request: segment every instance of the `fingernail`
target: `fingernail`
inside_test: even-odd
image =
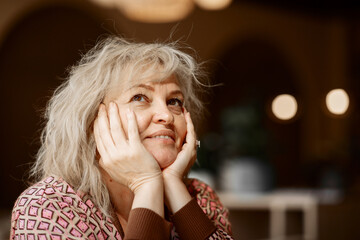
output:
[[[110,102],[109,105],[109,109],[114,110],[115,110],[115,103],[114,102]]]

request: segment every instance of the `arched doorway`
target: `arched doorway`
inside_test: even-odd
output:
[[[269,113],[270,103],[275,96],[286,93],[295,96],[301,105],[301,97],[297,85],[298,77],[291,67],[287,59],[276,45],[262,38],[246,38],[229,47],[219,59],[221,64],[215,72],[216,82],[223,83],[223,86],[214,88],[212,100],[209,106],[211,117],[207,127],[209,132],[219,132],[224,135],[224,121],[233,116],[224,113],[233,111],[242,114],[246,111],[251,112],[253,119],[251,123],[244,123],[245,126],[234,125],[229,129],[232,135],[238,134],[238,138],[232,136],[233,142],[238,140],[242,142],[237,148],[242,144],[247,152],[240,151],[237,154],[254,154],[268,163],[275,172],[275,182],[277,187],[288,187],[302,184],[300,151],[300,113],[294,120],[287,122],[276,121]],[[249,153],[249,148],[254,148],[253,152]],[[221,155],[217,161],[221,162]]]

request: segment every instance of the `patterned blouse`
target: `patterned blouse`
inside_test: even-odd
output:
[[[117,229],[111,219],[105,216],[94,204],[89,194],[75,192],[71,186],[62,179],[53,177],[48,177],[25,190],[18,198],[14,206],[12,213],[10,239],[22,240],[24,239],[37,240],[80,239],[123,239],[123,233]],[[193,197],[192,203],[202,210],[215,226],[215,230],[208,236],[208,239],[231,239],[231,228],[228,219],[228,210],[221,203],[215,192],[207,184],[195,179],[189,179],[187,184],[189,192]],[[181,219],[178,223],[173,223],[171,228],[170,239],[180,239],[182,226]],[[192,212],[189,202],[189,207],[185,206],[184,210],[180,210],[179,216],[173,215],[180,219],[192,218],[187,212]]]

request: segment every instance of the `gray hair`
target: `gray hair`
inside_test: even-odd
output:
[[[196,123],[203,109],[203,105],[198,96],[198,91],[204,86],[199,79],[203,76],[200,65],[196,62],[194,58],[180,50],[176,43],[133,43],[116,36],[112,36],[101,41],[82,58],[77,65],[71,68],[68,79],[61,84],[55,91],[46,108],[44,118],[46,124],[41,135],[41,146],[37,155],[37,159],[30,172],[30,176],[37,180],[50,176],[57,176],[63,179],[77,190],[90,193],[95,203],[106,215],[110,217],[110,201],[109,194],[102,178],[96,158],[96,145],[93,134],[93,123],[97,115],[99,105],[106,95],[111,83],[115,79],[120,79],[121,81],[134,80],[161,72],[162,80],[174,74],[184,95],[186,107]],[[123,79],[126,75],[129,79]]]

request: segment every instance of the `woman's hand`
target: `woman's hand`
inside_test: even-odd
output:
[[[182,147],[182,150],[178,154],[176,160],[168,167],[163,170],[164,186],[165,200],[166,204],[172,213],[174,214],[189,202],[192,198],[188,191],[186,186],[183,181],[183,177],[190,169],[196,159],[196,136],[193,124],[189,113],[185,110],[184,112],[187,125],[187,133],[185,142]]]
[[[94,124],[94,133],[98,151],[101,157],[99,161],[100,165],[110,176],[114,180],[128,187],[135,195],[137,191],[148,183],[156,181],[162,181],[161,172],[159,165],[150,153],[145,148],[141,142],[138,131],[137,123],[133,112],[129,110],[127,114],[128,126],[128,139],[127,139],[123,129],[117,105],[110,101],[108,113],[106,111],[105,105],[101,104],[99,108],[98,116]]]
[[[187,133],[186,138],[181,150],[178,154],[176,160],[169,166],[163,170],[163,175],[164,179],[171,178],[176,178],[182,180],[185,174],[189,171],[191,167],[194,163],[196,159],[196,135],[192,121],[189,113],[185,108],[184,113],[187,126]]]

